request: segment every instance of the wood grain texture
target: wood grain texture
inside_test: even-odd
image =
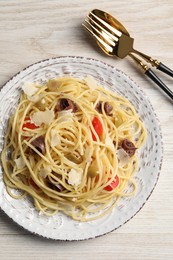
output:
[[[93,1],[89,0],[62,0],[29,1],[9,0],[0,2],[0,87],[16,73],[28,65],[43,59],[64,55],[75,55],[95,58],[106,62],[122,70],[137,82],[148,96],[160,120],[163,134],[164,148],[164,159],[161,174],[157,185],[151,197],[142,210],[129,222],[118,230],[97,239],[80,242],[56,242],[35,236],[24,230],[11,221],[4,213],[0,210],[0,259],[69,259],[110,259],[126,259],[131,260],[140,259],[173,259],[173,176],[172,172],[173,138],[173,105],[168,99],[150,80],[145,77],[132,61],[128,58],[121,60],[105,56],[91,38],[82,28],[81,24],[88,12],[95,8],[102,9],[111,13],[125,25],[135,39],[135,48],[140,50],[160,60],[169,67],[173,67],[173,0],[167,0],[130,0],[118,0],[114,1],[98,0]],[[156,72],[173,91],[173,80],[160,72]]]

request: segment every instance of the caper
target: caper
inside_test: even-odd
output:
[[[36,103],[36,107],[40,109],[41,110],[45,110],[47,106],[47,101],[43,98],[41,99]]]
[[[96,177],[98,174],[98,166],[96,160],[93,162],[91,162],[93,163],[89,166],[87,175],[89,175],[87,176],[93,178]]]
[[[115,119],[115,126],[118,127],[123,123],[123,119],[122,118],[120,115],[117,115]]]

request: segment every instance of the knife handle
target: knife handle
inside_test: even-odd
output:
[[[129,55],[143,70],[145,74],[146,75],[155,83],[172,99],[173,101],[173,94],[172,90],[168,88],[154,72],[144,63],[142,63],[144,62],[133,54],[131,52]],[[161,67],[160,68],[164,70],[167,70],[167,68],[165,69],[166,66],[165,66],[161,64]]]
[[[165,65],[159,61],[141,52],[137,50],[133,50],[132,53],[134,53],[141,57],[146,61],[152,65],[152,66],[157,68],[159,70],[172,77],[173,77],[173,70],[172,70]]]
[[[173,77],[173,71],[165,65],[164,64],[160,62],[160,63],[157,67],[157,69],[172,77]]]
[[[149,69],[146,70],[145,75],[146,75],[161,88],[173,101],[173,92],[163,83],[153,71],[149,68]]]

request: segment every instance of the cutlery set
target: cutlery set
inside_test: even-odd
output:
[[[129,55],[136,63],[140,65],[146,75],[153,81],[173,100],[173,93],[164,83],[153,71],[146,63],[146,62],[157,69],[172,77],[173,77],[173,71],[169,68],[159,61],[133,48],[134,39],[130,35],[126,28],[117,20],[109,14],[103,11],[97,9],[93,9],[89,14],[85,20],[85,23],[82,24],[87,30],[96,40],[99,46],[107,55],[112,56],[116,56],[120,58],[124,58]]]

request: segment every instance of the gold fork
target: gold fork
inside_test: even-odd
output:
[[[104,12],[96,9],[90,12],[85,21],[86,22],[82,24],[96,40],[101,49],[108,55],[113,56],[117,56],[123,58],[128,55],[138,64],[140,65],[146,75],[152,80],[173,100],[173,93],[157,76],[141,59],[136,56],[133,52],[135,52],[132,47],[134,38],[131,38],[128,32],[115,18]],[[140,52],[136,51],[136,54],[142,56],[142,58],[149,62],[153,66],[157,67],[159,64],[157,60],[155,60],[148,56]],[[98,11],[102,13],[107,14],[104,16],[97,15]],[[116,21],[116,27],[114,26]]]

